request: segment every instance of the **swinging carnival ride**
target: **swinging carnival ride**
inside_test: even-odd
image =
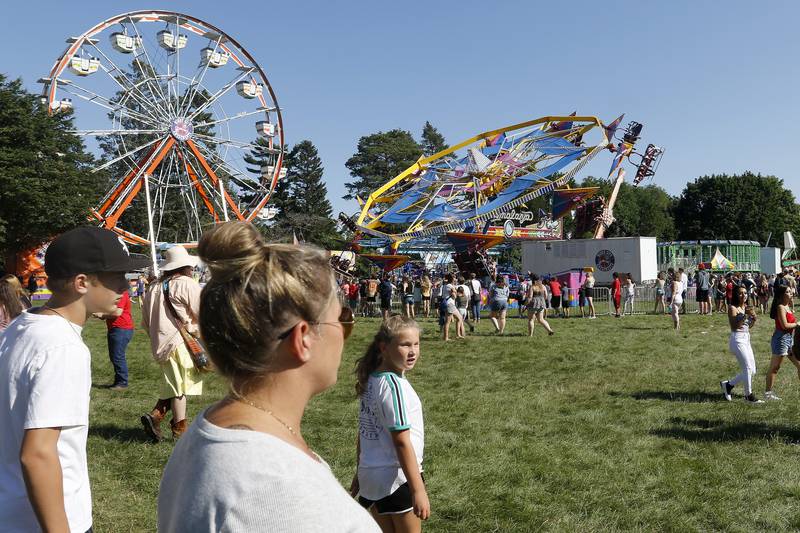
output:
[[[92,171],[110,174],[110,188],[91,212],[91,220],[121,236],[126,242],[149,247],[155,264],[156,247],[168,241],[194,245],[206,224],[230,219],[247,221],[275,216],[267,203],[280,177],[284,176],[284,131],[278,102],[262,68],[236,40],[215,26],[194,17],[176,12],[147,10],[125,13],[101,22],[78,37],[68,38],[66,50],[58,57],[48,76],[39,80],[43,85],[43,102],[51,112],[75,112],[75,134],[86,139],[88,147],[102,154]],[[122,217],[133,206],[140,216]],[[130,220],[139,231],[124,227]]]
[[[446,238],[455,250],[453,257],[461,271],[488,274],[486,250],[508,238],[558,239],[562,237],[558,224],[560,219],[575,209],[578,213],[578,231],[593,230],[593,238],[602,238],[606,229],[613,223],[613,207],[625,175],[623,164],[635,155],[640,158],[633,183],[638,184],[654,175],[664,150],[650,143],[642,155],[633,151],[643,126],[633,121],[616,137],[623,115],[607,125],[594,116],[578,116],[574,113],[568,116],[548,116],[480,134],[428,157],[422,158],[359,202],[362,210],[356,217],[340,216],[340,220],[354,232],[354,248],[358,250],[365,246],[387,249],[390,253],[362,253],[361,256],[387,271],[397,268],[409,260],[409,256],[397,253],[401,245],[414,241],[436,246],[436,239]],[[592,159],[606,149],[614,155],[608,178],[615,182],[608,200],[600,198],[587,202],[600,188],[570,188],[568,184]],[[530,201],[551,194],[551,213],[542,217],[538,231],[525,233],[514,227],[513,220],[519,218],[518,209]],[[491,226],[491,220],[504,220],[503,227]]]

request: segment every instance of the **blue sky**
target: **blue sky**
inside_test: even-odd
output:
[[[343,163],[354,153],[359,136],[400,127],[417,135],[428,119],[453,143],[479,132],[549,114],[588,113],[609,122],[622,112],[645,125],[643,139],[667,148],[655,182],[674,195],[698,175],[749,170],[778,176],[794,191],[800,184],[795,159],[800,107],[798,100],[800,44],[795,26],[800,18],[800,1],[767,2],[711,1],[436,2],[241,2],[173,1],[159,5],[135,2],[7,2],[0,44],[5,52],[0,72],[22,79],[31,90],[40,90],[35,80],[44,75],[64,48],[64,38],[79,34],[104,19],[126,11],[149,8],[181,11],[210,22],[236,38],[264,68],[281,104],[288,143],[310,139],[319,149],[334,210],[355,212],[356,204],[341,199],[349,174]],[[610,162],[604,160],[589,171],[604,175]]]

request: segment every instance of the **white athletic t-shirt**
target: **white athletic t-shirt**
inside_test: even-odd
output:
[[[359,432],[360,436],[360,452],[358,468],[359,495],[374,501],[385,497],[391,494],[407,481],[400,465],[390,433],[395,431],[410,430],[410,436],[420,471],[422,471],[424,444],[424,427],[422,406],[418,396],[407,379],[391,372],[372,373],[369,378],[366,390],[360,400]]]
[[[64,506],[71,531],[83,533],[92,526],[92,505],[87,465],[86,450],[91,383],[90,352],[80,337],[82,328],[59,316],[38,314],[25,311],[0,336],[0,530],[7,532],[27,532],[40,530],[25,488],[19,457],[22,440],[26,429],[61,427],[57,448],[63,476]]]

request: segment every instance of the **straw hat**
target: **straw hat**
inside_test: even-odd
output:
[[[177,245],[169,248],[164,252],[164,260],[159,265],[159,269],[163,271],[169,271],[188,266],[195,267],[198,262],[198,258],[189,254],[183,246]]]

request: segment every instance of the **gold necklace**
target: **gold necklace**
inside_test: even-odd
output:
[[[262,411],[269,415],[281,424],[297,439],[301,442],[305,448],[306,453],[313,459],[318,462],[322,461],[317,454],[312,450],[301,436],[297,434],[293,428],[276,415],[275,415],[273,411],[244,397],[237,395],[230,395],[234,400],[245,404]]]

